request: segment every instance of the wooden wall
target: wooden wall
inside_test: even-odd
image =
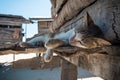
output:
[[[49,26],[51,22],[52,21],[38,21],[38,33],[45,33],[49,32]]]
[[[6,47],[11,45],[15,43],[16,42],[22,41],[22,36],[23,38],[21,31],[22,30],[20,26],[20,28],[7,28],[1,27],[0,30],[0,47],[3,48],[1,47]]]

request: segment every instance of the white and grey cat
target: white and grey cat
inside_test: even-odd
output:
[[[20,47],[44,47],[45,42],[48,41],[49,37],[48,38],[48,34],[43,34],[45,35],[38,36],[33,38],[28,41],[24,42],[19,42],[18,45]]]
[[[52,55],[53,53],[52,49],[62,46],[66,45],[70,44],[69,45],[78,47],[82,48],[89,49],[100,47],[107,45],[111,45],[109,42],[104,39],[103,40],[103,35],[101,30],[100,30],[98,26],[96,26],[89,15],[87,13],[87,20],[85,25],[83,26],[78,26],[66,32],[63,32],[59,34],[56,34],[53,39],[48,40],[45,44],[45,46],[47,49],[46,53],[44,57],[44,59],[47,63],[48,62],[52,59]]]

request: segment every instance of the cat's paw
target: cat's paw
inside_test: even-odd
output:
[[[50,39],[49,41],[45,43],[45,47],[49,49],[52,49],[65,45],[65,42],[59,39]]]
[[[44,61],[46,62],[50,62],[52,60],[53,56],[53,51],[51,49],[47,49],[44,56]]]

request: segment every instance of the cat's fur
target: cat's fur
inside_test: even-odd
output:
[[[65,46],[69,44],[69,39],[70,35],[73,31],[73,29],[67,32],[63,32],[60,34],[55,35],[54,38],[49,39],[45,44],[45,46],[47,49],[44,56],[44,61],[46,62],[50,62],[53,56],[50,56],[53,54],[53,50],[51,50],[61,46]]]
[[[63,45],[70,44],[70,45],[82,48],[90,49],[98,47],[101,47],[107,45],[111,45],[109,42],[103,39],[103,35],[101,30],[100,30],[98,26],[96,26],[89,15],[87,13],[87,20],[85,25],[84,26],[80,26],[76,27],[65,33],[64,32],[60,34],[55,36],[54,39],[52,39],[49,41],[45,43],[45,47],[50,50],[48,51],[51,52],[51,53],[46,53],[47,56],[45,57],[44,58],[45,61],[49,62],[51,59],[49,60],[47,57],[51,56],[48,54],[52,54],[52,52],[51,50],[58,47]]]
[[[34,38],[33,38],[30,40],[26,42],[19,42],[18,46],[23,47],[44,47],[45,42],[48,41],[49,37],[48,38],[48,34],[43,34],[45,35],[38,36]]]
[[[103,34],[101,30],[100,30],[98,26],[96,26],[89,15],[88,13],[87,16],[87,22],[85,26],[82,26],[75,28],[73,35],[70,37],[69,42],[72,46],[75,46],[88,49],[99,47],[101,47],[107,45],[111,45],[109,42],[104,39],[103,38]]]

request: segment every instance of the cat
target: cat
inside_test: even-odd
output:
[[[54,38],[49,40],[45,43],[45,47],[47,48],[49,52],[46,52],[45,55],[44,59],[47,63],[48,62],[50,61],[52,57],[50,57],[53,52],[52,50],[58,47],[65,45],[69,45],[78,47],[86,49],[90,49],[104,46],[109,45],[110,45],[112,44],[103,38],[103,34],[101,30],[100,30],[98,26],[96,26],[91,18],[87,12],[87,18],[86,22],[84,26],[78,26],[72,29],[67,32],[63,32],[60,34],[56,34],[58,35],[54,36]],[[49,56],[50,58],[50,59],[48,58]]]
[[[104,36],[102,32],[98,26],[94,24],[93,20],[91,18],[87,12],[87,22],[85,26],[76,27],[74,31],[69,39],[69,43],[73,46],[76,46],[82,48],[90,49],[100,47],[107,45],[111,45],[111,43],[104,39],[103,36]]]
[[[46,41],[44,46],[47,48],[45,49],[47,49],[44,56],[44,61],[46,62],[50,62],[52,60],[53,54],[53,49],[57,48],[57,47],[69,45],[69,41],[68,43],[70,35],[70,34],[73,30],[73,29],[67,32],[63,32],[60,34],[55,35],[52,39],[51,37],[47,42]]]

